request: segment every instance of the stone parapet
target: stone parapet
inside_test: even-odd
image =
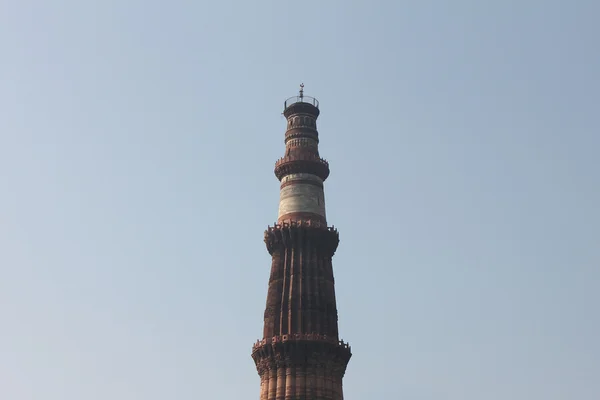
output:
[[[330,173],[329,164],[325,159],[323,159],[312,153],[300,153],[302,154],[297,154],[280,158],[275,164],[275,168],[274,172],[277,178],[281,181],[282,178],[289,174],[300,173],[306,173],[313,174],[319,177],[324,181],[327,179]]]
[[[339,244],[339,234],[335,227],[330,227],[318,220],[311,220],[303,221],[291,221],[290,223],[276,224],[265,231],[264,239],[268,252],[272,255],[276,249],[290,248],[296,245],[298,240],[308,240],[314,245],[316,249],[326,257],[333,257]]]
[[[330,344],[345,349],[351,350],[350,344],[335,337],[329,337],[326,335],[322,335],[314,333],[310,334],[295,333],[297,334],[282,335],[278,335],[271,338],[266,338],[262,340],[259,340],[253,345],[252,350],[253,353],[265,348],[265,346],[275,346],[281,343],[296,342],[301,342],[305,341],[312,342],[321,342]]]

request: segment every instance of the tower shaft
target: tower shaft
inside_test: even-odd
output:
[[[304,96],[302,89],[299,96],[286,101],[284,113],[287,120],[285,139],[286,148],[284,157],[276,162],[275,173],[281,184],[279,210],[277,223],[265,231],[265,243],[272,260],[264,318],[263,339],[255,343],[252,353],[261,381],[260,400],[343,400],[342,381],[351,353],[349,345],[339,340],[338,321],[332,260],[339,242],[338,230],[327,226],[323,183],[329,175],[329,164],[319,157],[316,121],[319,115],[318,103],[315,99]]]

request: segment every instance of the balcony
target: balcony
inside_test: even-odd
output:
[[[319,103],[317,99],[309,96],[295,96],[287,99],[284,103],[284,110],[286,109],[290,106],[297,103],[304,103],[309,104],[317,108],[318,110],[319,106]]]

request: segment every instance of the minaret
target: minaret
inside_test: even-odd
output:
[[[350,346],[339,339],[332,259],[339,242],[338,231],[327,225],[323,185],[330,172],[328,163],[319,156],[318,147],[319,142],[316,121],[319,115],[318,100],[305,96],[302,84],[299,95],[284,102],[284,115],[287,120],[287,130],[285,134],[285,156],[275,163],[275,174],[281,183],[278,221],[265,232],[265,243],[272,260],[264,321],[263,339],[256,342],[251,352],[261,381],[260,400],[343,400],[342,379],[351,356]]]

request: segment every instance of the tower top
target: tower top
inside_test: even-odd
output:
[[[284,112],[285,116],[293,114],[297,112],[307,112],[316,116],[318,116],[319,112],[319,103],[316,98],[304,95],[304,83],[301,83],[300,86],[299,95],[288,98],[284,103]],[[293,106],[298,105],[295,107]]]

